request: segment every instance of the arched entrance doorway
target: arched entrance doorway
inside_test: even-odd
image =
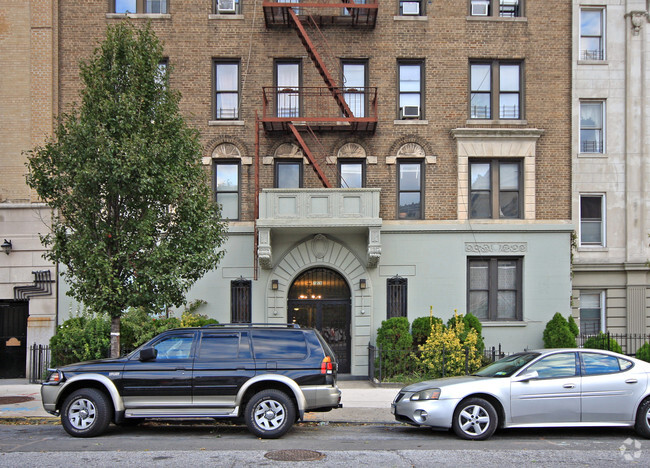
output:
[[[350,337],[351,291],[345,279],[339,274],[333,270],[319,267],[307,270],[298,276],[291,285],[287,298],[288,314],[290,321],[306,327],[310,327],[318,329],[336,354],[340,373],[350,373],[351,368],[350,359]]]

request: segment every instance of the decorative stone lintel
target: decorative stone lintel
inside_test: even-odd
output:
[[[527,252],[527,242],[487,242],[481,243],[467,242],[465,245],[465,253],[488,254],[507,254]]]

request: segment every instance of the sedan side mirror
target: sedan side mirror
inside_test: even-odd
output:
[[[537,371],[533,370],[533,371],[524,372],[524,373],[517,376],[513,379],[513,381],[518,382],[527,382],[527,381],[539,378],[539,375]]]
[[[157,355],[157,351],[155,348],[151,347],[148,347],[144,348],[140,351],[139,360],[144,362],[145,361],[150,361],[156,359]]]

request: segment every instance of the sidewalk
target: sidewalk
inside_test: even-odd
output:
[[[305,421],[316,422],[357,423],[369,423],[392,424],[396,422],[390,411],[390,405],[399,389],[395,387],[377,387],[367,380],[339,380],[338,385],[342,392],[342,398],[343,408],[335,409],[326,413],[309,413],[305,415]],[[0,380],[0,418],[55,418],[50,414],[45,412],[42,406],[40,392],[40,384],[29,384],[26,379],[12,379],[10,380]]]

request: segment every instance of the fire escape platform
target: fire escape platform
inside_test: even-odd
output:
[[[362,28],[375,28],[378,9],[377,0],[372,0],[365,4],[350,2],[331,3],[326,0],[313,1],[304,3],[290,2],[274,2],[266,1],[262,4],[267,28],[278,27],[292,27],[293,23],[288,12],[289,8],[293,8],[300,20],[304,21],[307,17],[311,16],[319,27],[324,26],[350,26]]]

